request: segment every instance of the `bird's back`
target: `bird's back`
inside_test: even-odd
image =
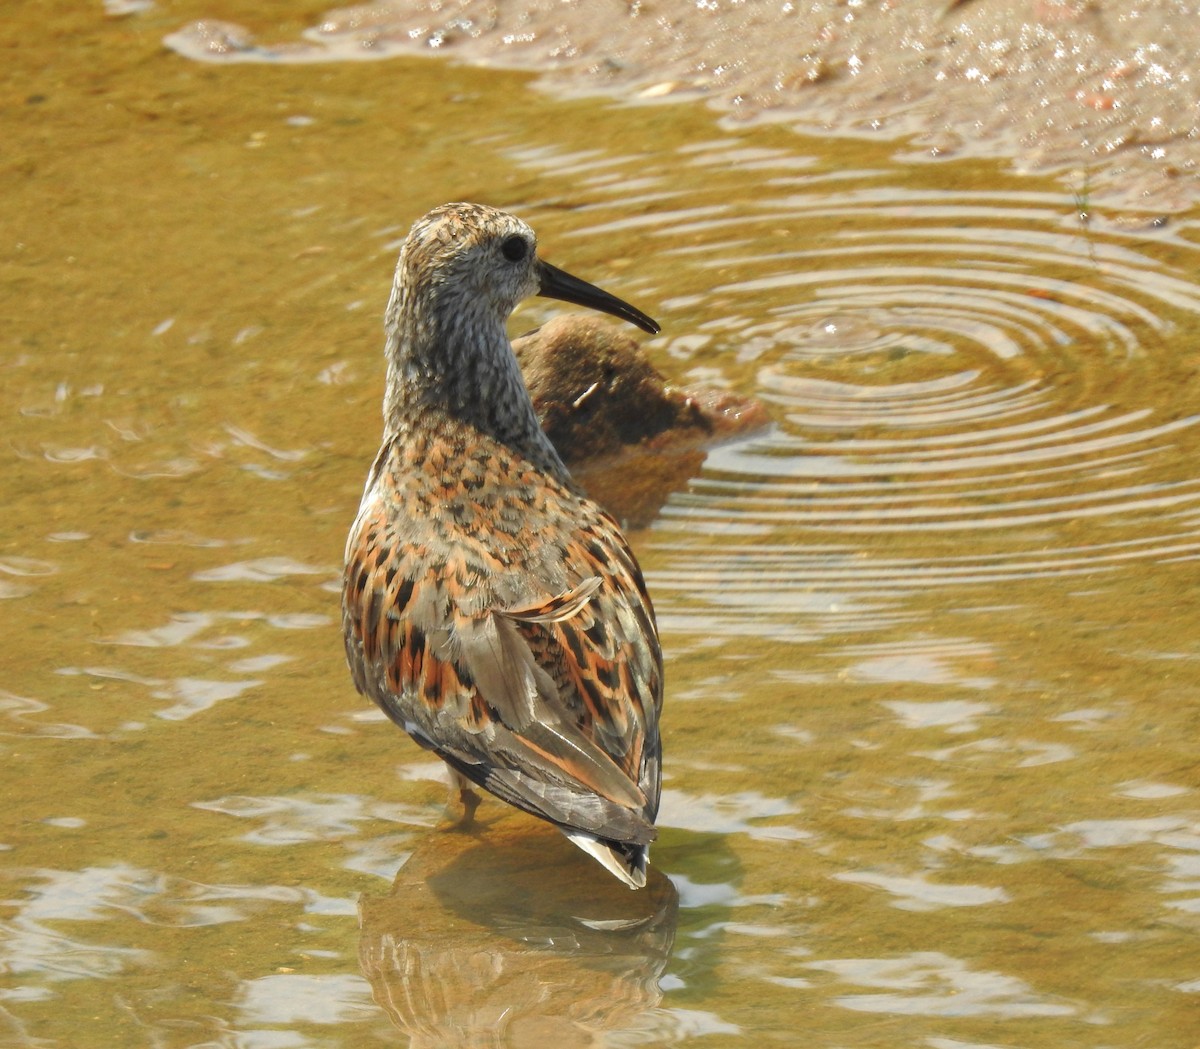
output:
[[[640,846],[651,840],[660,791],[662,659],[651,604],[636,560],[612,518],[573,487],[568,477],[451,417],[430,409],[387,440],[376,461],[347,548],[342,607],[347,653],[356,685],[420,742],[472,781],[537,816],[601,839]]]

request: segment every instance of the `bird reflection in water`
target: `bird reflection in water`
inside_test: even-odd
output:
[[[514,813],[487,824],[484,834],[456,831],[426,837],[398,873],[388,896],[364,897],[360,903],[360,963],[377,1002],[415,1048],[501,1046],[587,1047],[602,1043],[606,1032],[643,1030],[656,1026],[653,1014],[660,1002],[659,980],[666,967],[674,941],[678,904],[676,889],[661,872],[651,869],[646,890],[633,894],[598,867],[580,864],[566,840]]]

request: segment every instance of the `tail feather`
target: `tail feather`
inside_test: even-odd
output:
[[[645,887],[648,855],[648,845],[623,843],[597,837],[589,833],[560,828],[569,840],[600,863],[604,867],[632,889]]]

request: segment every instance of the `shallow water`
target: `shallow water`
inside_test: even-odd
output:
[[[179,3],[117,21],[88,10],[5,29],[27,41],[4,76],[24,111],[7,129],[4,282],[0,584],[6,639],[0,698],[4,792],[0,1044],[18,1046],[676,1045],[1194,1046],[1199,1031],[1200,805],[1197,622],[1200,258],[1196,218],[1092,212],[1089,198],[979,164],[906,164],[863,142],[801,140],[778,128],[718,129],[701,109],[560,103],[529,91],[520,77],[412,61],[308,68],[195,66],[161,49],[161,35],[201,10]],[[704,471],[634,538],[657,603],[668,661],[666,789],[651,889],[629,894],[554,833],[491,804],[479,837],[436,830],[446,795],[439,768],[357,699],[342,661],[336,594],[342,544],[379,432],[381,316],[398,242],[416,214],[454,197],[517,209],[538,228],[545,257],[638,303],[664,324],[647,352],[675,382],[722,384],[765,401],[773,428],[711,452]],[[527,329],[560,307],[531,301],[513,323]]]

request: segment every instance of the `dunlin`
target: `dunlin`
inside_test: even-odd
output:
[[[488,207],[457,202],[436,208],[415,223],[402,248],[385,317],[387,371],[383,444],[374,462],[347,544],[343,596],[343,621],[347,658],[356,686],[420,744],[449,764],[469,821],[479,800],[471,784],[551,823],[630,887],[643,887],[660,795],[662,660],[652,606],[637,562],[616,521],[581,492],[541,428],[504,327],[519,301],[536,294],[598,309],[656,334],[658,324],[629,304],[538,259],[534,232],[520,219]]]

